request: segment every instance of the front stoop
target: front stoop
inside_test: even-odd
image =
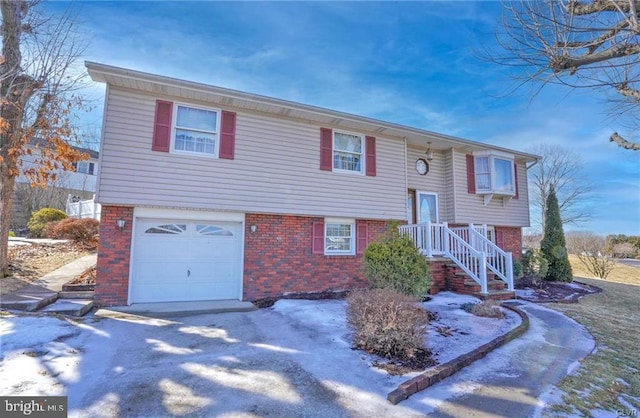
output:
[[[478,292],[472,295],[482,300],[497,300],[502,301],[507,300],[516,299],[515,291],[504,290],[500,291],[491,291],[491,289],[488,293],[484,293]]]
[[[487,293],[481,293],[481,286],[467,275],[459,266],[449,260],[448,262],[442,263],[444,268],[440,269],[443,283],[446,289],[459,294],[471,295],[483,300],[505,300],[516,299],[515,291],[510,291],[506,289],[507,286],[505,282],[499,279],[491,272],[487,272]]]

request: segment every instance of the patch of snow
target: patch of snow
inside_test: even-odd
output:
[[[523,299],[534,297],[536,293],[537,292],[533,289],[528,288],[526,289],[515,289],[516,296],[519,298],[525,298]]]
[[[461,306],[466,303],[477,303],[481,301],[473,296],[459,295],[449,292],[440,292],[429,301],[424,303],[426,309],[437,314],[437,319],[430,322],[428,328],[427,345],[431,350],[439,363],[445,363],[459,356],[467,353],[479,346],[486,343],[516,327],[521,323],[521,318],[513,311],[501,308],[505,315],[504,319],[480,317],[464,311]],[[446,327],[451,333],[450,337],[443,335],[437,328]]]

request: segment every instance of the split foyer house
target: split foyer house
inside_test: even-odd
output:
[[[251,301],[285,294],[349,289],[367,284],[362,272],[362,254],[368,243],[380,236],[393,220],[402,224],[401,231],[410,235],[432,263],[435,279],[432,292],[465,284],[446,279],[452,262],[481,293],[512,287],[512,254],[519,258],[522,228],[530,225],[526,167],[537,160],[533,155],[341,112],[202,84],[90,62],[86,63],[91,79],[107,84],[96,201],[103,204],[95,300],[101,305],[121,305],[146,302],[234,299]]]

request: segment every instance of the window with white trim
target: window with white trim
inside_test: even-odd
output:
[[[515,183],[514,162],[513,157],[502,153],[498,154],[494,152],[489,153],[474,153],[475,179],[476,193],[483,194],[515,195]]]
[[[355,220],[336,219],[326,218],[324,224],[325,254],[355,254]]]
[[[334,171],[341,171],[357,173],[361,174],[364,173],[364,137],[361,135],[336,131],[333,131],[333,167]]]
[[[217,157],[219,145],[219,111],[210,109],[194,107],[181,104],[176,104],[175,109],[173,123],[173,136],[172,147],[175,152],[188,153]]]

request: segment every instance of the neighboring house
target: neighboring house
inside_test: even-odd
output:
[[[47,146],[35,140],[26,145],[31,153],[21,156],[22,166],[20,174],[16,179],[13,207],[12,226],[17,228],[26,226],[32,212],[43,207],[53,207],[64,211],[69,196],[74,196],[76,200],[89,199],[94,195],[96,188],[99,153],[93,150],[79,147],[72,147],[77,150],[88,155],[88,159],[74,164],[75,171],[58,170],[55,179],[48,182],[46,188],[38,187],[31,187],[29,180],[25,177],[22,171],[36,166],[40,157],[40,147]]]
[[[450,233],[455,225],[470,242],[482,242],[487,261],[499,259],[494,243],[520,257],[522,228],[530,225],[526,165],[536,162],[536,156],[409,127],[307,105],[94,63],[85,63],[93,80],[107,83],[97,200],[103,204],[95,300],[104,306],[148,302],[230,299],[253,300],[285,294],[347,289],[366,285],[362,270],[362,254],[367,244],[381,235],[392,221],[418,226],[405,226],[427,255],[478,255],[476,249],[463,250]],[[476,258],[466,265],[470,271],[485,263]],[[483,237],[477,238],[468,225],[479,224]]]

